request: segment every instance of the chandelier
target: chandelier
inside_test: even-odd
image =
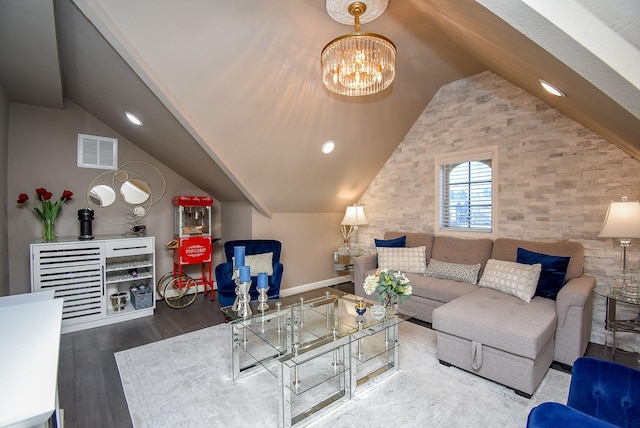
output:
[[[392,41],[383,36],[377,34],[360,32],[360,24],[369,22],[380,16],[387,6],[389,0],[370,0],[364,1],[338,0],[326,0],[327,11],[332,18],[338,22],[350,25],[353,18],[355,33],[343,35],[329,42],[321,52],[321,64],[324,84],[329,91],[342,95],[353,96],[372,95],[385,89],[394,81],[395,73],[396,48]]]

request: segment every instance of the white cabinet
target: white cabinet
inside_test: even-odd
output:
[[[155,237],[124,238],[118,237],[110,237],[81,242],[75,238],[60,239],[56,242],[41,242],[31,244],[31,291],[55,290],[55,297],[62,297],[64,301],[62,333],[124,321],[153,314],[155,307]],[[115,311],[110,296],[125,292],[127,299],[123,309]]]

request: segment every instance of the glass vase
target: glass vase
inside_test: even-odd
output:
[[[45,219],[43,222],[44,227],[44,231],[42,239],[45,241],[55,241],[57,237],[55,233],[55,219]]]
[[[398,313],[398,302],[396,297],[393,297],[388,299],[385,303],[385,310],[387,318],[388,319],[393,317],[397,315]]]

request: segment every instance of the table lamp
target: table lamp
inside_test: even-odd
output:
[[[640,291],[637,282],[631,281],[629,273],[628,258],[627,250],[630,244],[631,238],[640,238],[640,201],[629,201],[625,195],[620,202],[611,202],[601,231],[598,237],[605,238],[619,238],[622,249],[622,291],[625,296],[634,297],[640,297]]]
[[[356,204],[348,206],[344,217],[341,223],[341,230],[346,242],[353,236],[353,246],[357,251],[357,231],[359,226],[368,224],[367,218],[366,218],[363,207]],[[347,232],[346,226],[350,226]]]

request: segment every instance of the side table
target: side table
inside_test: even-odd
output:
[[[341,249],[338,251],[333,253],[334,261],[334,270],[341,273],[353,273],[353,258],[368,254],[360,250],[348,250],[345,246],[345,250]]]
[[[616,332],[626,332],[640,334],[640,312],[632,319],[618,320],[616,314],[616,306],[617,302],[621,302],[634,305],[640,305],[640,298],[636,297],[630,297],[623,295],[621,288],[606,286],[597,286],[594,290],[595,293],[605,298],[606,300],[605,329],[613,333],[613,351],[615,354],[615,338]]]

